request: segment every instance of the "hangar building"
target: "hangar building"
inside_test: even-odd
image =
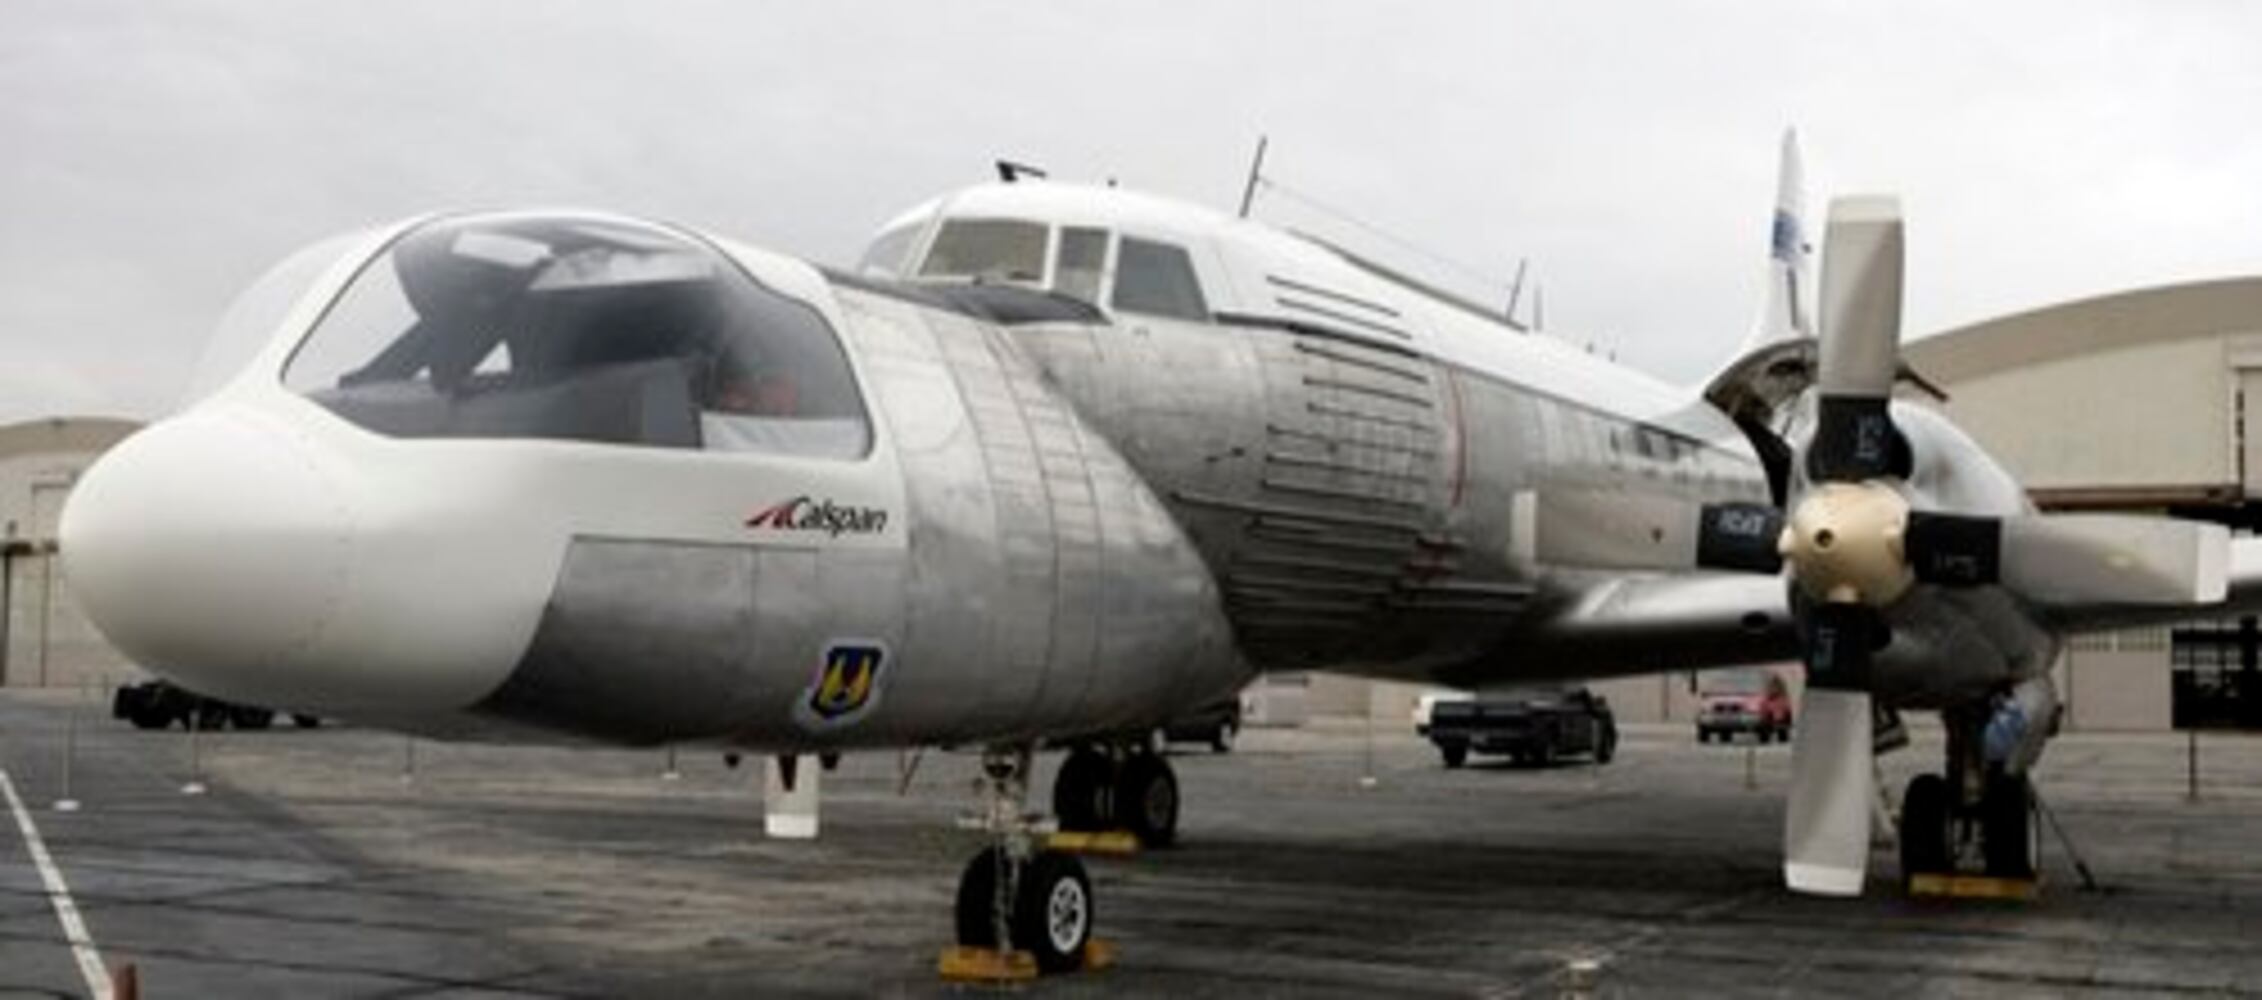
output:
[[[49,418],[0,427],[0,686],[74,687],[134,673],[135,669],[109,646],[78,611],[55,556],[55,526],[65,498],[83,470],[98,456],[139,427],[134,422],[104,418]]]

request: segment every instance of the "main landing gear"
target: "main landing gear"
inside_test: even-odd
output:
[[[1904,881],[1912,883],[1920,876],[1950,876],[1977,872],[1992,878],[2030,882],[2035,878],[2038,837],[2032,788],[2024,771],[2015,773],[2006,763],[1989,761],[1982,748],[1990,711],[1984,706],[1973,709],[1953,709],[1942,713],[1948,735],[1945,773],[1916,775],[1909,783],[1904,794],[1897,833]]]
[[[1144,847],[1165,847],[1175,840],[1180,806],[1178,784],[1168,760],[1144,741],[1103,746],[1081,745],[1071,751],[1056,775],[1053,798],[1054,811],[1062,830],[1073,832],[1129,831]]]
[[[1033,748],[1025,745],[986,749],[977,785],[983,808],[965,824],[987,831],[993,842],[969,862],[958,884],[955,907],[957,950],[944,956],[944,972],[951,975],[954,964],[976,969],[964,978],[1008,979],[1021,977],[1012,966],[1016,952],[1029,956],[1038,972],[1072,971],[1085,965],[1094,919],[1093,888],[1081,862],[1072,855],[1037,848],[1034,837],[1042,817],[1024,809]]]

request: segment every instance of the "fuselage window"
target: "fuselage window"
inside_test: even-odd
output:
[[[923,223],[908,223],[883,232],[873,240],[857,266],[860,273],[899,277],[904,273],[907,255]]]
[[[1095,305],[1099,304],[1105,273],[1108,231],[1100,229],[1070,227],[1062,229],[1054,263],[1053,289],[1061,294]]]
[[[1210,316],[1187,251],[1179,246],[1127,237],[1122,238],[1118,258],[1116,281],[1111,304],[1116,310],[1205,322]]]
[[[661,229],[618,219],[574,216],[482,215],[437,221],[407,233],[364,267],[290,359],[284,383],[342,417],[373,431],[398,437],[549,438],[680,448],[707,447],[841,458],[864,455],[872,437],[863,402],[836,335],[815,308],[762,286],[712,246]]]
[[[977,282],[1043,284],[1048,229],[1040,224],[1015,220],[957,219],[944,222],[919,271],[920,277],[972,279]]]

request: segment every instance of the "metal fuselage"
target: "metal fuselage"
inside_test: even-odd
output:
[[[837,336],[870,423],[868,448],[844,458],[703,446],[673,448],[479,434],[433,439],[374,430],[285,382],[311,331],[354,315],[344,291],[423,219],[335,246],[263,317],[239,373],[192,408],[130,439],[90,470],[65,514],[63,536],[72,580],[93,619],[128,655],[195,690],[221,697],[459,737],[563,736],[629,743],[706,741],[766,749],[969,743],[1103,732],[1151,724],[1243,684],[1255,670],[1329,668],[1466,685],[1782,658],[1781,638],[1717,647],[1625,644],[1620,657],[1554,641],[1553,626],[1620,577],[1534,565],[1516,497],[1556,484],[1764,501],[1768,486],[1742,430],[1697,397],[1373,274],[1351,259],[1265,227],[1122,192],[981,188],[911,216],[924,247],[948,218],[1020,218],[1172,241],[1190,252],[1209,310],[1200,320],[1045,302],[1042,291],[994,293],[988,306],[911,282],[842,276],[734,243],[682,233],[767,289],[814,310]]]

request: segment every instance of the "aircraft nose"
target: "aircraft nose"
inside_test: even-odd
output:
[[[345,493],[322,471],[310,449],[285,431],[225,412],[191,414],[156,424],[120,444],[85,473],[63,511],[59,537],[66,575],[90,620],[130,658],[203,693],[265,704],[305,682],[290,676],[322,634],[345,595],[355,521]]]

